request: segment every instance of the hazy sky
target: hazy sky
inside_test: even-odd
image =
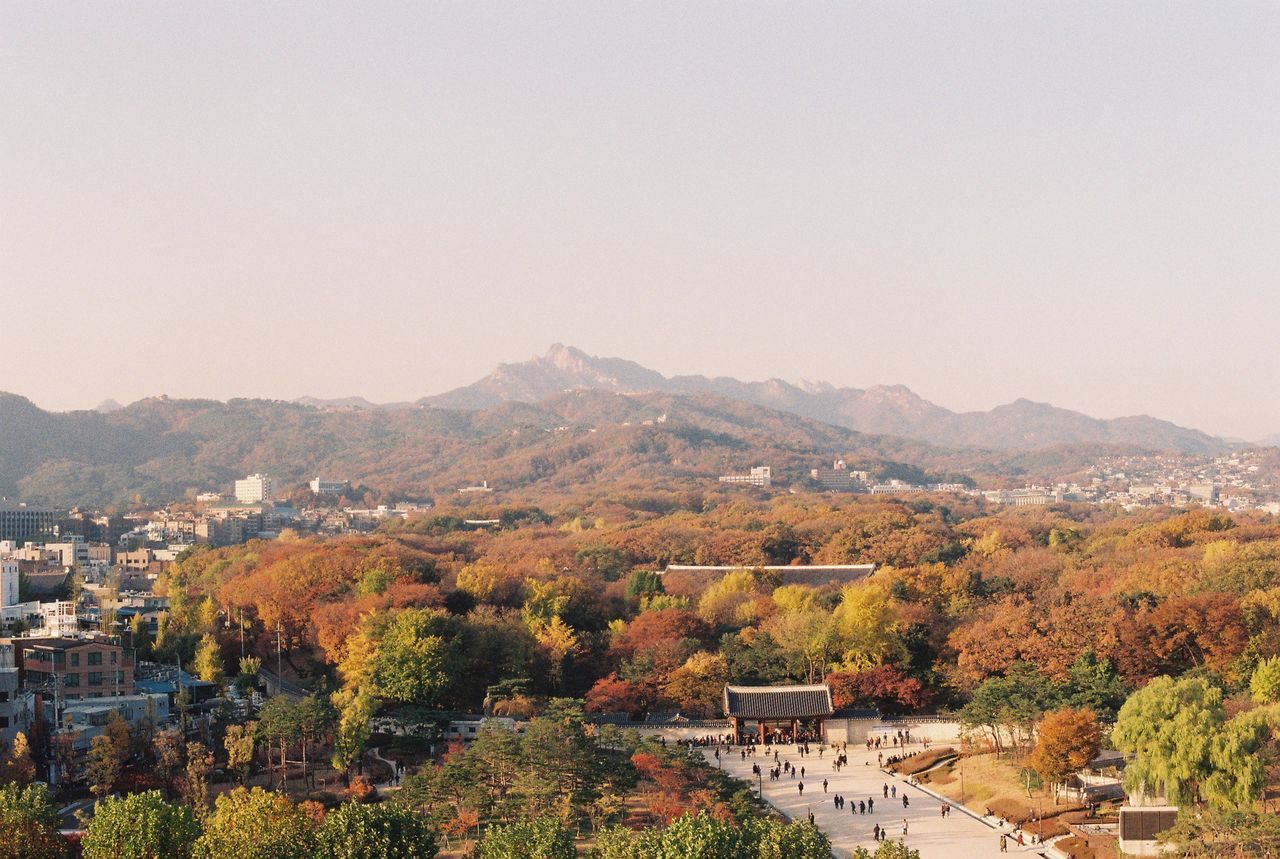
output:
[[[409,399],[459,385],[562,340],[596,354],[625,356],[664,372],[827,380],[853,386],[900,382],[950,409],[986,408],[1022,395],[1106,417],[1146,412],[1211,431],[1255,438],[1280,428],[1280,3],[1162,2],[613,3],[0,3],[0,386],[55,409],[91,407],[104,397],[362,395],[377,400]]]

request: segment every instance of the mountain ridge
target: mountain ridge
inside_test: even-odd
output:
[[[532,499],[545,492],[669,489],[711,491],[717,476],[765,463],[796,480],[820,463],[845,457],[877,474],[920,482],[930,479],[962,479],[966,463],[919,442],[873,436],[714,395],[624,394],[579,388],[531,404],[512,400],[484,410],[451,410],[425,406],[399,409],[322,408],[277,400],[233,399],[229,401],[147,398],[115,411],[46,412],[22,396],[0,393],[0,494],[36,503],[88,505],[158,503],[195,496],[198,491],[228,488],[234,479],[257,470],[271,473],[286,492],[320,473],[398,497],[442,497],[485,479],[502,491]]]
[[[1220,453],[1234,446],[1223,438],[1146,415],[1104,419],[1024,398],[983,411],[955,412],[920,397],[904,385],[877,385],[866,388],[838,387],[826,382],[791,383],[776,377],[752,383],[724,376],[679,375],[668,377],[627,359],[594,357],[572,346],[556,343],[545,354],[520,363],[503,363],[477,382],[418,400],[416,404],[455,409],[485,409],[506,401],[534,402],[565,390],[587,388],[624,393],[660,392],[682,394],[706,393],[741,400],[864,433],[901,436],[935,445],[1021,451],[1060,445],[1081,444],[1134,445],[1145,450],[1203,454]]]

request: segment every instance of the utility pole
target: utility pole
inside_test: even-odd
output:
[[[282,644],[282,621],[278,620],[277,651],[277,676],[278,684],[282,687],[283,682],[281,662]]]
[[[242,661],[245,655],[244,648],[243,608],[238,608],[238,620],[240,644],[240,654]]]

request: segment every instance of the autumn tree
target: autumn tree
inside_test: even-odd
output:
[[[1280,702],[1280,657],[1270,657],[1259,662],[1250,679],[1250,691],[1254,700],[1260,703],[1275,703]]]
[[[194,663],[194,669],[200,680],[221,685],[224,674],[224,669],[220,646],[212,632],[206,632],[202,637],[196,651]]]
[[[371,690],[379,697],[402,702],[433,706],[448,687],[452,675],[455,671],[456,654],[445,626],[448,618],[440,611],[424,609],[407,609],[391,617],[378,644],[370,679]]]
[[[1098,754],[1101,744],[1101,730],[1094,712],[1086,709],[1061,708],[1047,713],[1037,726],[1037,741],[1029,760],[1032,768],[1041,776],[1045,783],[1053,786],[1056,801],[1060,785],[1067,776],[1081,769]]]
[[[122,754],[110,738],[106,734],[91,738],[85,770],[85,774],[96,798],[100,800],[110,793],[120,776],[122,768]]]
[[[628,713],[634,717],[642,714],[648,707],[650,691],[642,684],[620,679],[615,672],[611,674],[596,681],[585,696],[585,708],[588,712],[603,713]]]
[[[206,814],[208,802],[208,781],[214,762],[214,755],[202,742],[188,742],[186,750],[186,764],[182,792],[184,800],[197,816],[202,817]]]
[[[0,755],[0,783],[9,782],[26,785],[35,780],[36,768],[29,742],[25,733],[20,731],[15,734],[12,746],[8,751]]]
[[[117,798],[107,798],[96,806],[81,844],[85,859],[157,859],[161,857],[183,859],[191,856],[193,847],[201,831],[199,824],[188,807],[167,803],[158,791],[149,791]]]
[[[205,822],[203,833],[197,843],[194,853],[200,859],[308,859],[316,855],[316,825],[313,819],[283,794],[265,791],[256,787],[250,790],[241,787],[217,797],[214,810]]]
[[[256,748],[256,722],[249,722],[243,725],[228,725],[223,743],[227,753],[227,768],[235,773],[237,780],[242,786],[246,784],[252,765]]]
[[[885,715],[896,716],[926,707],[930,699],[929,693],[917,678],[911,677],[895,666],[882,665],[857,672],[841,671],[828,674],[825,681],[831,688],[833,703],[837,709],[855,707],[874,707]]]
[[[0,859],[61,859],[68,855],[68,844],[59,833],[60,819],[45,784],[40,783],[23,786],[16,783],[0,784]]]

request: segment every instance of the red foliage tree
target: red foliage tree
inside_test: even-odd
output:
[[[904,712],[920,709],[928,704],[930,699],[929,693],[918,679],[909,676],[895,666],[882,665],[859,672],[835,672],[827,676],[826,681],[831,687],[834,706],[838,708],[874,706],[886,715],[898,715]]]
[[[651,699],[651,692],[640,684],[620,679],[614,672],[595,683],[585,696],[585,708],[588,712],[611,713],[625,712],[635,717],[642,715]]]

